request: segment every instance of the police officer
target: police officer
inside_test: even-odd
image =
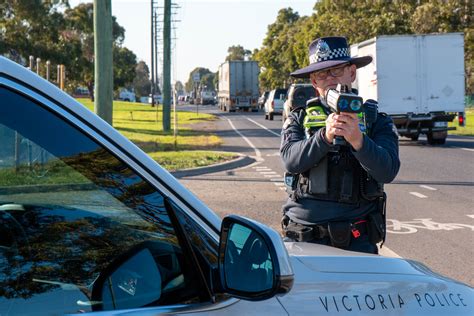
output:
[[[361,252],[378,253],[377,243],[385,241],[385,206],[386,196],[383,190],[383,184],[391,182],[397,175],[400,165],[398,150],[398,135],[391,119],[383,113],[377,113],[377,102],[368,99],[363,106],[366,112],[360,114],[331,111],[325,99],[329,89],[335,89],[339,84],[351,88],[351,83],[356,79],[356,69],[368,65],[373,59],[369,56],[351,58],[346,38],[342,37],[324,37],[313,41],[309,47],[309,55],[310,65],[294,72],[290,75],[297,78],[310,78],[319,98],[311,101],[306,108],[293,109],[283,126],[280,154],[287,172],[284,178],[291,197],[283,207],[282,226],[286,236],[291,240],[313,242]],[[343,137],[345,144],[334,145],[335,140]],[[371,114],[375,118],[366,120]]]

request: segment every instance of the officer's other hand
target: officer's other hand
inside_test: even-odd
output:
[[[348,143],[357,151],[361,149],[363,144],[363,136],[359,128],[359,120],[356,113],[348,113],[342,112],[339,114],[333,113],[329,115],[326,121],[326,132],[325,134],[327,141],[332,143],[335,136],[343,136]]]

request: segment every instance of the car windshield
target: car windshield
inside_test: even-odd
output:
[[[277,99],[281,99],[279,98],[283,99],[286,96],[287,90],[288,89],[276,89],[274,98]]]
[[[191,300],[195,295],[192,277],[183,276],[183,256],[172,224],[165,208],[163,195],[103,147],[34,102],[7,89],[0,88],[0,182],[0,311],[1,315],[20,314],[63,314],[94,309],[92,295],[94,280],[121,254],[143,243],[153,243],[156,253],[152,253],[161,272],[161,280],[147,281],[163,286],[162,293],[149,299],[149,303],[169,303]],[[180,292],[179,298],[172,293],[177,288],[190,290]],[[136,276],[138,280],[147,280],[146,274]]]

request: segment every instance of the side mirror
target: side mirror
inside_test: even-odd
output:
[[[282,295],[287,293],[291,290],[294,280],[294,275],[287,251],[279,234],[274,230],[253,220],[234,215],[224,217],[222,224],[219,252],[219,272],[221,284],[223,291],[235,297],[255,301],[268,299],[278,294]]]

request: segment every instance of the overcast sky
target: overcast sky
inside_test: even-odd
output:
[[[260,48],[267,31],[267,26],[275,21],[279,10],[283,8],[291,7],[301,15],[312,15],[315,0],[295,0],[291,1],[279,0],[173,0],[180,8],[172,10],[177,13],[172,18],[181,22],[174,22],[176,28],[173,32],[176,39],[173,44],[172,67],[172,81],[179,80],[184,83],[188,80],[189,74],[195,67],[205,67],[214,72],[225,59],[228,47],[235,45],[241,45],[246,49]],[[151,63],[150,43],[151,39],[150,28],[150,12],[151,8],[150,1],[138,0],[112,0],[112,14],[117,17],[117,22],[126,29],[124,45],[135,53],[139,60],[144,60],[150,67]],[[72,7],[81,2],[93,2],[85,0],[69,0]],[[159,6],[163,6],[164,0],[158,0]]]

